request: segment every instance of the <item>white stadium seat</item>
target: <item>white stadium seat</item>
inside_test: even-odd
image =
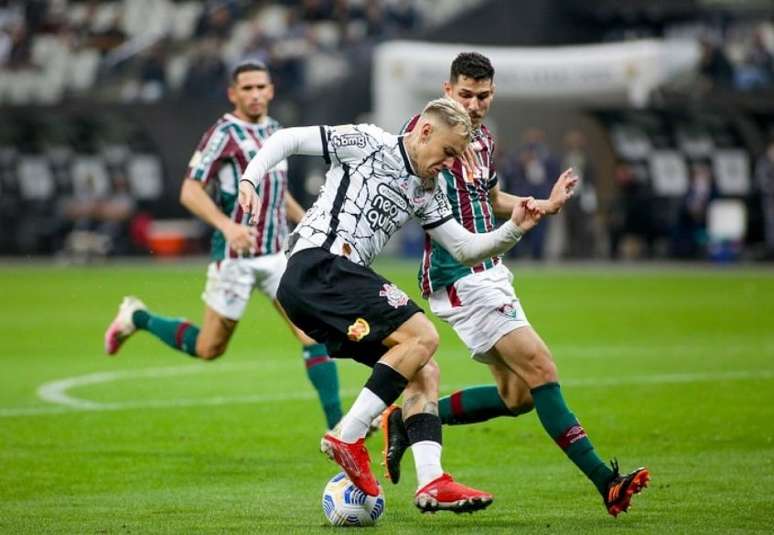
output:
[[[748,153],[742,149],[718,149],[714,154],[712,159],[713,173],[716,178],[716,183],[718,191],[721,195],[732,196],[744,196],[750,194],[750,166]]]
[[[163,192],[163,172],[161,164],[157,156],[150,154],[139,154],[130,158],[127,165],[127,176],[131,193],[134,198],[141,201],[153,201],[159,199]]]
[[[74,157],[71,167],[71,173],[74,196],[95,196],[100,197],[105,196],[111,191],[111,185],[107,170],[103,159],[96,156],[82,154]]]
[[[51,199],[55,191],[55,183],[51,168],[47,159],[41,156],[22,156],[19,160],[17,170],[18,183],[20,195],[23,200],[30,201],[46,201]]]
[[[649,159],[649,169],[654,193],[658,196],[673,197],[681,197],[687,193],[689,182],[689,177],[688,168],[685,160],[680,152],[673,150],[659,150],[653,152]]]

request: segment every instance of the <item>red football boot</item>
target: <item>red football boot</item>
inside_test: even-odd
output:
[[[379,496],[379,486],[371,470],[369,454],[365,446],[365,440],[362,438],[353,443],[344,442],[330,433],[326,433],[321,442],[321,448],[326,455],[333,460],[343,469],[350,480],[360,489],[368,495],[373,496]]]
[[[440,510],[449,510],[457,513],[478,511],[487,507],[494,501],[492,495],[455,482],[450,474],[445,474],[432,481],[417,491],[415,495],[415,505],[423,512],[434,512]]]
[[[612,465],[615,474],[608,485],[607,494],[603,497],[605,505],[610,515],[616,517],[622,512],[626,512],[630,509],[632,496],[642,491],[648,484],[650,480],[650,475],[648,470],[642,466],[625,475],[620,475],[617,461],[613,460]]]

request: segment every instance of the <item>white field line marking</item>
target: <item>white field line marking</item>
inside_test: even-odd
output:
[[[150,408],[162,408],[267,403],[316,399],[316,394],[311,388],[296,392],[261,395],[231,396],[220,396],[204,398],[147,400],[116,402],[100,402],[73,397],[67,394],[67,390],[73,387],[106,383],[124,379],[149,378],[160,378],[199,373],[205,370],[220,372],[264,367],[268,362],[251,364],[233,364],[171,367],[96,373],[49,382],[38,388],[40,398],[57,405],[38,407],[0,408],[0,417],[8,417],[45,414],[57,414],[78,411],[105,411]],[[766,380],[774,378],[774,370],[740,370],[736,371],[659,374],[567,380],[561,382],[566,387],[601,387],[625,385],[674,384],[724,380]],[[341,392],[345,396],[355,396],[360,389],[348,389]],[[467,385],[446,386],[447,392]]]

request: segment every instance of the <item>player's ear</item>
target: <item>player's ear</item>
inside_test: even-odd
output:
[[[227,92],[228,99],[233,105],[237,105],[236,92],[235,85],[232,83],[233,84],[229,84]]]
[[[421,136],[420,137],[422,142],[427,142],[431,136],[433,131],[433,125],[431,121],[425,121],[422,125],[420,132]]]
[[[453,92],[453,87],[451,83],[449,81],[445,80],[442,87],[443,88],[443,92],[447,97],[452,98]]]
[[[490,96],[494,96],[495,95],[496,87],[495,83],[493,81],[490,86]]]
[[[272,100],[274,97],[274,85],[273,83],[269,83],[267,89],[268,100]]]

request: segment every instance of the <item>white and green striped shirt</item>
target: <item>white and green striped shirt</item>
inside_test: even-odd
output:
[[[281,128],[277,121],[268,117],[260,123],[253,124],[241,120],[227,112],[204,134],[189,164],[187,177],[200,181],[205,185],[214,184],[214,198],[223,213],[233,220],[246,225],[249,220],[238,204],[238,183],[248,164],[269,136]],[[288,232],[284,199],[287,187],[287,161],[283,160],[258,181],[257,189],[262,203],[260,217],[255,226],[257,233],[254,256],[259,256],[280,252]],[[238,254],[229,247],[222,233],[217,230],[213,233],[211,252],[212,259],[237,258]]]
[[[474,233],[484,233],[492,231],[495,227],[495,218],[489,195],[490,190],[498,183],[494,162],[494,138],[488,129],[483,125],[474,132],[471,143],[477,162],[477,171],[473,177],[466,176],[467,172],[460,159],[456,159],[452,168],[442,171],[438,176],[438,183],[450,202],[454,218],[467,230]],[[425,241],[422,261],[418,276],[421,291],[424,297],[428,297],[432,292],[450,285],[464,276],[490,269],[501,261],[500,257],[494,256],[472,267],[463,265],[438,243],[425,234]],[[403,128],[403,132],[409,132],[415,127],[419,114],[409,120]]]

